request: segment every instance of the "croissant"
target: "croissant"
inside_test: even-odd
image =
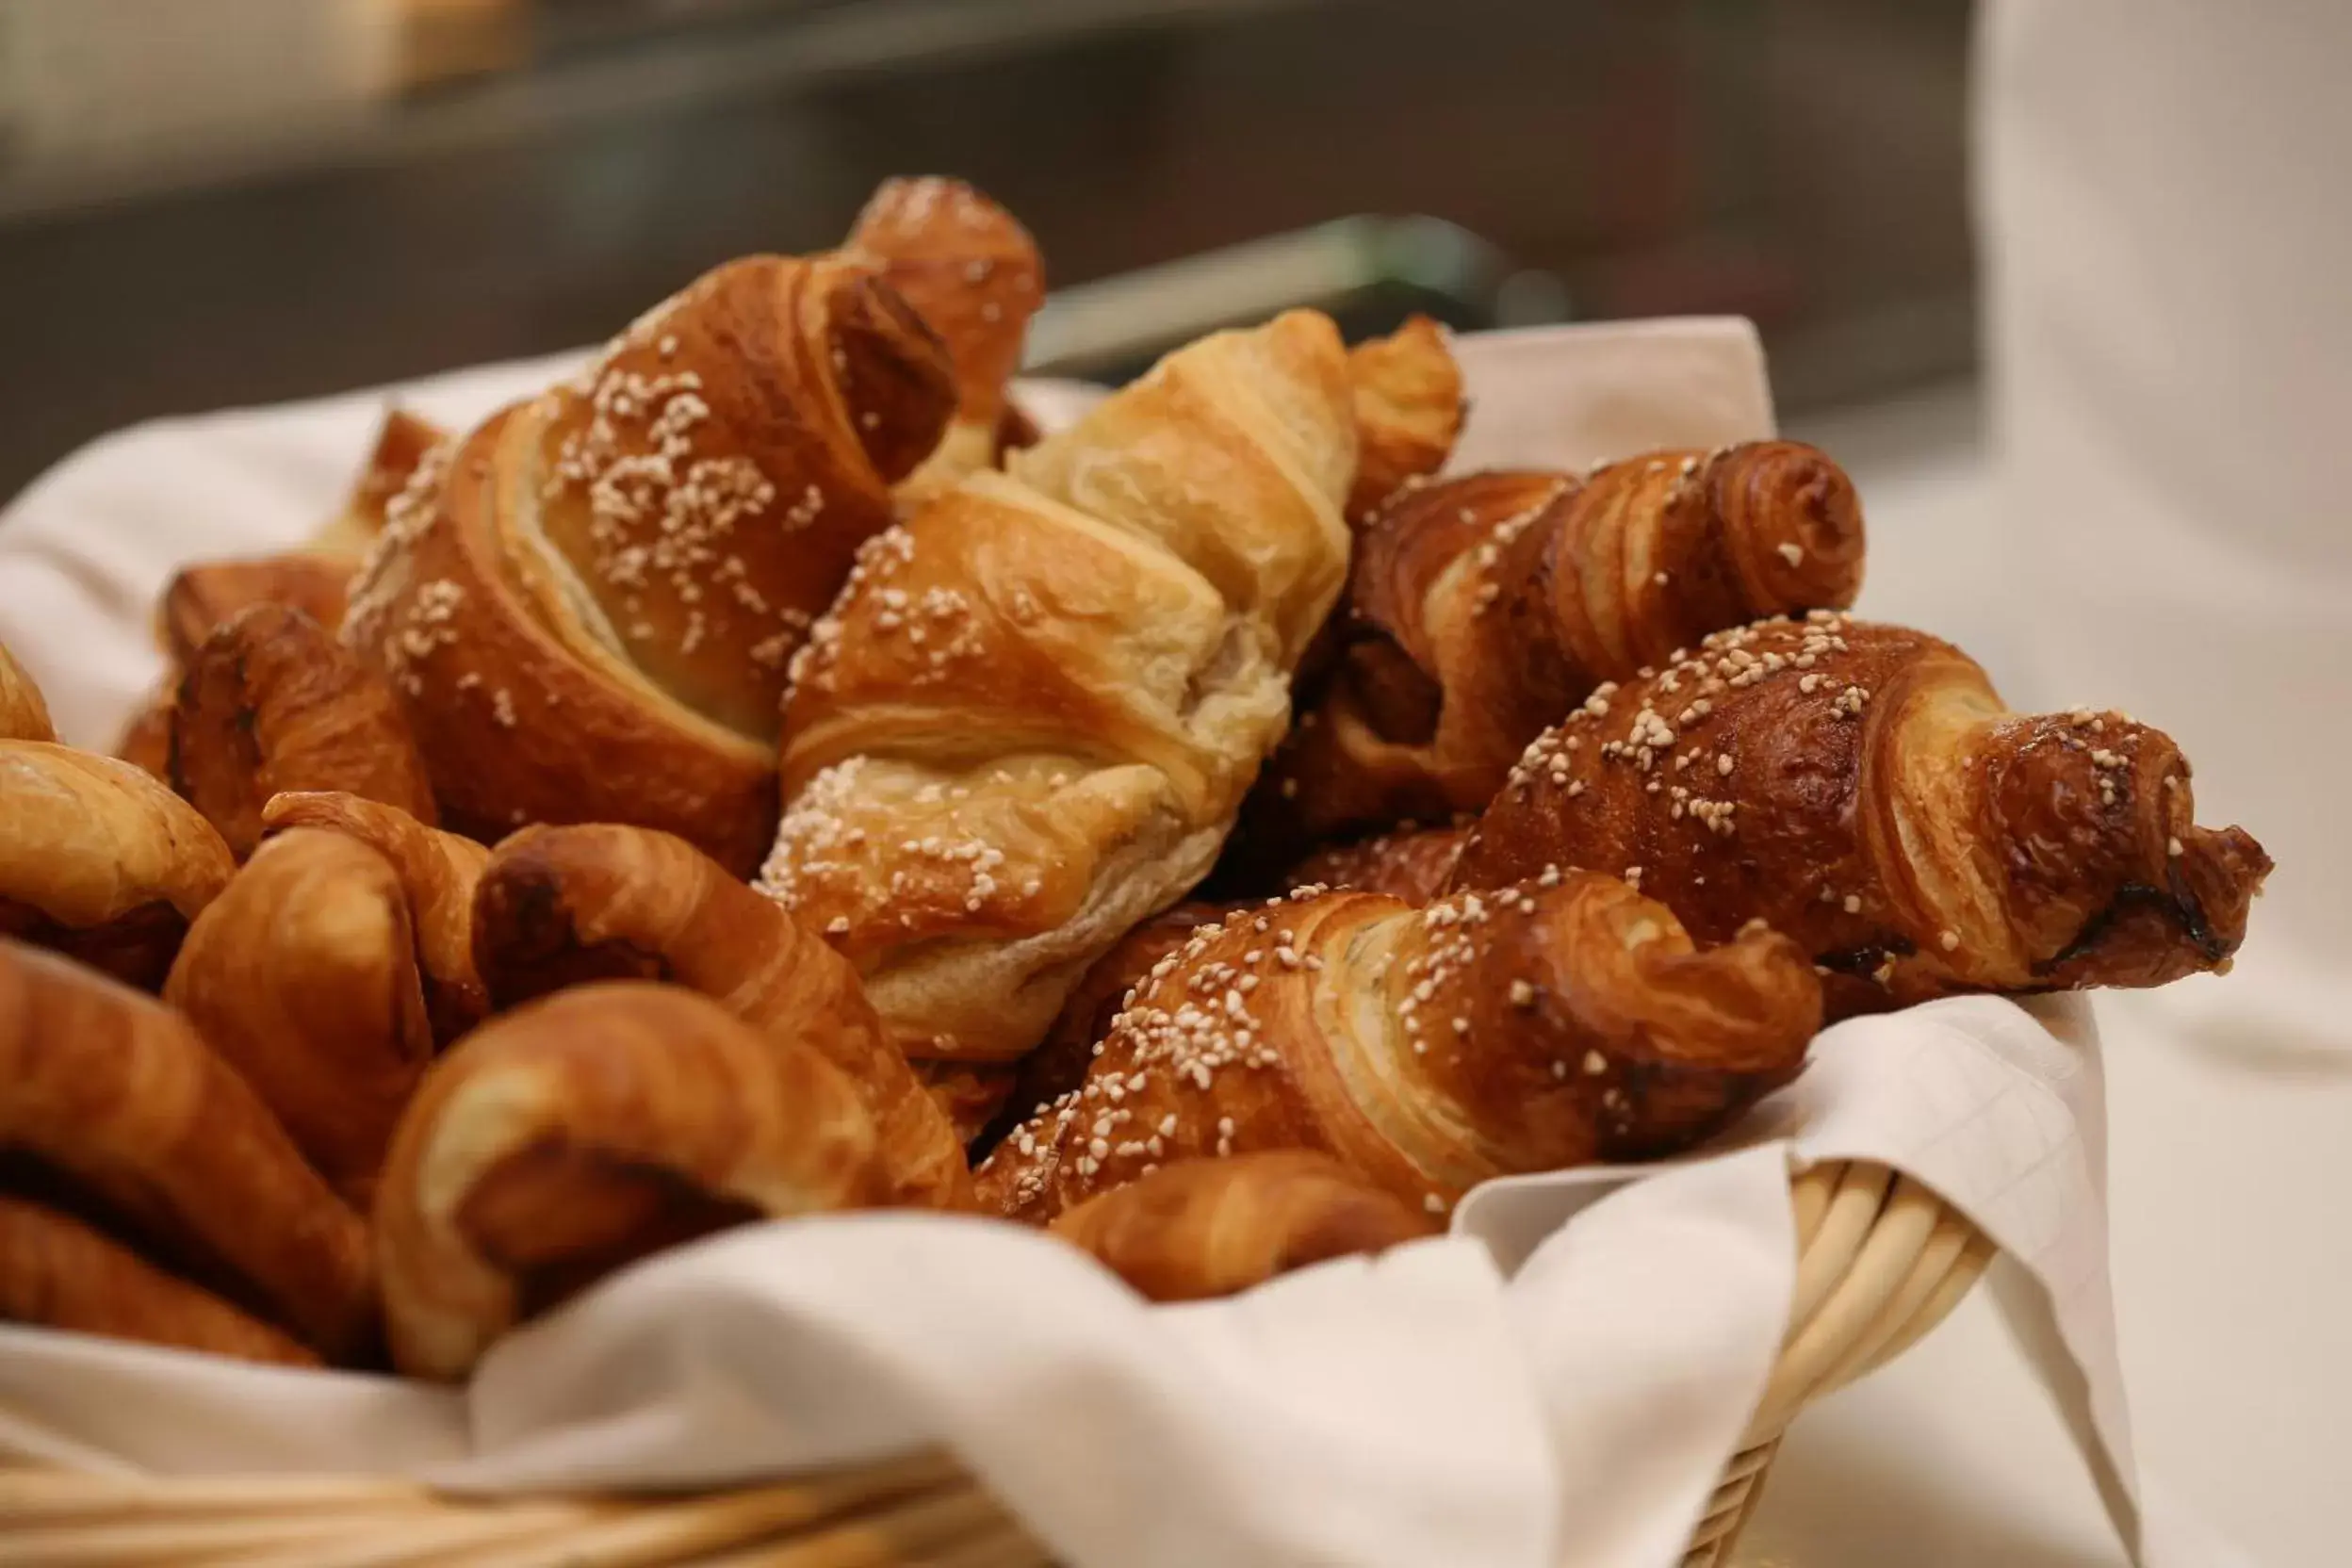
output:
[[[42,693],[9,653],[5,645],[0,645],[0,740],[55,742],[56,735]]]
[[[5,1179],[20,1196],[92,1222],[188,1282],[292,1333],[331,1359],[346,1362],[368,1351],[376,1325],[376,1295],[365,1224],[330,1191],[245,1082],[208,1050],[183,1018],[169,1008],[51,955],[0,939],[0,1150],[10,1155]],[[91,1286],[88,1279],[10,1291],[80,1292]],[[168,1302],[123,1303],[122,1311],[178,1315]]]
[[[1010,476],[982,472],[867,546],[843,595],[795,663],[782,765],[788,808],[760,884],[855,961],[894,1037],[910,1055],[1004,1061],[1035,1046],[1084,970],[1131,926],[1184,893],[1212,863],[1244,788],[1285,723],[1287,674],[1338,591],[1348,538],[1338,509],[1355,461],[1343,351],[1328,318],[1298,311],[1252,332],[1219,333],[1178,351],[1070,428],[1013,457]]]
[[[868,1201],[876,1184],[873,1129],[854,1086],[811,1049],[787,1037],[760,1035],[711,1001],[682,988],[616,981],[570,988],[491,1021],[436,1063],[399,1127],[374,1208],[387,1328],[395,1365],[416,1376],[461,1378],[502,1331],[649,1253],[752,1218],[842,1209]]]
[[[236,865],[219,834],[198,812],[155,778],[129,764],[57,744],[0,740],[0,934],[59,951],[138,987],[159,985],[191,920],[225,885]]]
[[[2157,985],[2191,972],[2227,967],[2271,860],[2246,831],[2195,826],[2187,760],[2164,734],[2115,713],[2012,714],[1968,656],[1934,637],[1821,612],[1803,622],[1772,621],[1709,637],[1694,652],[1622,686],[1607,686],[1531,744],[1465,847],[1454,879],[1459,887],[1502,886],[1550,863],[1621,873],[1673,910],[1702,941],[1722,939],[1757,919],[1796,939],[1829,975],[1834,1017],[1963,991]]]
[[[365,1211],[396,1121],[433,1056],[433,1036],[421,986],[407,899],[395,868],[368,845],[338,833],[298,827],[268,841],[193,923],[163,989],[164,1001],[185,1013],[209,1046],[249,1083],[313,1166],[354,1206]]]
[[[154,1266],[90,1225],[68,1214],[0,1192],[0,1319],[282,1364],[315,1367],[319,1356],[286,1334],[213,1295]]]
[[[210,821],[240,861],[252,854],[262,834],[261,808],[272,795],[286,792],[340,792],[382,801],[432,826],[437,820],[432,789],[396,696],[382,676],[364,664],[305,612],[283,604],[253,604],[214,629],[188,657],[173,707],[169,769],[177,791]]]
[[[1157,1301],[1191,1300],[1236,1294],[1282,1274],[1332,1258],[1378,1251],[1437,1233],[1438,1226],[1423,1210],[1407,1204],[1326,1154],[1304,1151],[1268,1151],[1219,1159],[1185,1159],[1080,1203],[1053,1221],[1051,1232],[1091,1254],[1145,1298]]]
[[[1014,1122],[1025,1120],[1038,1109],[1080,1086],[1091,1066],[1099,1045],[1156,965],[1186,945],[1202,928],[1219,923],[1240,906],[1187,900],[1135,927],[1088,969],[1070,995],[1040,1045],[1019,1061],[1018,1077],[1004,1102]]]
[[[1350,525],[1365,525],[1398,488],[1436,471],[1450,455],[1467,413],[1463,380],[1442,328],[1426,317],[1415,315],[1393,335],[1358,345],[1348,354],[1348,371],[1361,451],[1345,509]]]
[[[318,828],[344,835],[367,846],[393,867],[407,907],[417,970],[434,1041],[446,1045],[469,1030],[490,1012],[489,994],[473,959],[473,909],[476,888],[491,852],[470,840],[428,827],[397,808],[350,794],[288,792],[272,797],[261,810],[264,831],[272,834],[294,828]]]
[[[482,838],[528,822],[624,821],[674,831],[747,876],[774,833],[777,711],[788,661],[847,573],[857,546],[890,520],[890,486],[932,449],[954,403],[946,351],[868,262],[762,255],[722,266],[638,320],[579,379],[507,409],[420,464],[355,580],[344,638],[399,691],[447,820]]]
[[[1556,873],[1502,890],[1451,894],[1421,910],[1384,895],[1305,889],[1202,930],[1153,969],[1103,1042],[1084,1083],[1008,1135],[976,1174],[983,1207],[1037,1222],[1173,1161],[1290,1148],[1325,1152],[1406,1202],[1441,1215],[1471,1186],[1491,1177],[1677,1152],[1795,1072],[1821,1018],[1821,988],[1800,948],[1761,927],[1702,952],[1666,908],[1608,875]]]
[[[970,1175],[960,1138],[889,1038],[848,962],[776,906],[678,837],[626,826],[589,825],[526,828],[500,843],[482,875],[475,901],[474,943],[481,973],[500,1008],[592,979],[627,978],[671,981],[710,997],[763,1036],[817,1051],[856,1087],[873,1121],[885,1201],[957,1209],[971,1206]]]
[[[938,177],[887,179],[864,206],[845,243],[846,253],[877,262],[884,277],[943,341],[955,365],[956,413],[933,453],[896,487],[903,505],[919,503],[947,489],[967,474],[995,465],[1007,415],[1006,384],[1019,367],[1027,323],[1043,301],[1043,264],[1034,240],[1007,211],[963,181]]]
[[[1807,446],[1772,440],[1705,452],[1668,450],[1606,466],[1582,480],[1544,473],[1485,473],[1402,491],[1362,534],[1340,651],[1329,686],[1307,710],[1244,813],[1247,838],[1274,849],[1410,818],[1438,822],[1484,808],[1527,743],[1605,679],[1623,679],[1704,634],[1777,612],[1849,604],[1859,586],[1864,547],[1861,514],[1851,482],[1830,459]]]
[[[1286,878],[1288,886],[1319,885],[1388,894],[1416,905],[1429,903],[1447,887],[1470,830],[1465,827],[1405,829],[1352,843],[1327,847],[1313,854],[1293,868]]]

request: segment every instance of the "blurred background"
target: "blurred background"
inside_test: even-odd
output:
[[[710,264],[746,251],[819,249],[836,240],[876,181],[895,172],[961,173],[1008,204],[1037,233],[1060,297],[1032,335],[1037,368],[1116,378],[1178,336],[1292,303],[1322,303],[1365,333],[1423,308],[1461,327],[1680,312],[1741,312],[1764,328],[1784,408],[1800,416],[1968,375],[1975,347],[1963,152],[1968,8],[1962,0],[0,0],[0,478],[1,499],[82,441],[153,415],[290,399],[595,342]]]

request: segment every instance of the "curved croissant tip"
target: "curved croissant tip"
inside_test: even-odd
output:
[[[1026,232],[1008,209],[972,183],[954,175],[887,176],[875,188],[853,221],[849,242],[854,246],[874,240],[880,231],[892,228],[919,229],[942,221],[955,226],[959,246],[970,247],[972,234],[1017,236],[1023,244],[1029,243]]]
[[[1543,1011],[1557,1007],[1582,1032],[1625,1056],[1725,1072],[1774,1074],[1793,1069],[1822,1019],[1821,988],[1806,954],[1789,938],[1757,925],[1720,946],[1698,950],[1672,910],[1616,877],[1589,871],[1546,875],[1483,895],[1503,922],[1496,960],[1484,966],[1481,982],[1500,989],[1509,1001]],[[1480,896],[1458,892],[1446,903],[1457,906]],[[1532,982],[1525,988],[1510,984],[1514,975]]]
[[[337,792],[298,791],[280,791],[272,792],[263,803],[259,817],[266,829],[274,830],[292,825],[305,825],[321,817],[332,815],[349,796]]]
[[[2037,981],[2052,987],[2102,986],[2151,987],[2225,965],[2244,939],[2249,906],[2273,865],[2268,854],[2244,828],[2197,826],[2188,764],[2171,738],[2123,714],[2079,709],[2008,722],[1994,731],[1998,741],[1984,766],[1998,840],[2005,845],[2014,904],[2034,918],[2025,930]]]
[[[828,351],[833,356],[833,372],[859,441],[879,477],[891,483],[906,476],[934,449],[956,406],[957,393],[954,360],[943,339],[874,265],[858,264],[846,267],[832,293]]]
[[[259,818],[265,836],[293,827],[313,826],[339,830],[364,840],[415,831],[429,832],[435,826],[403,807],[341,790],[296,790],[272,792],[261,805]]]
[[[1747,444],[1725,454],[1735,476],[1725,497],[1725,511],[1744,517],[1755,531],[1749,552],[1758,586],[1757,604],[1761,611],[1844,607],[1852,603],[1861,586],[1866,552],[1866,531],[1859,494],[1850,476],[1829,455],[1805,443],[1775,440]]]
[[[2216,828],[2194,826],[2177,838],[2180,853],[2170,857],[2174,863],[2172,877],[2182,905],[2198,911],[2204,927],[2206,955],[2213,963],[2226,963],[2244,940],[2253,902],[2276,864],[2258,841],[2241,826]]]
[[[1794,939],[1753,921],[1725,944],[1693,951],[1661,950],[1651,966],[1654,976],[1716,1015],[1714,1065],[1728,1070],[1769,1074],[1794,1070],[1803,1057],[1806,1043],[1821,1025],[1824,1007],[1821,983],[1806,952]]]

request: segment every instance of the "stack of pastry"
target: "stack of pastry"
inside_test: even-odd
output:
[[[2156,983],[2228,964],[2268,862],[2246,834],[2195,825],[2185,760],[2162,734],[2115,714],[2012,715],[1966,656],[1929,636],[1851,619],[1864,547],[1854,487],[1824,454],[1789,442],[1630,454],[1590,472],[1438,477],[1465,407],[1445,335],[1424,322],[1352,351],[1312,311],[1186,345],[1069,429],[1038,437],[1006,394],[1042,273],[1021,225],[967,186],[927,179],[884,186],[839,252],[731,262],[640,317],[584,372],[449,437],[395,416],[336,524],[288,557],[188,567],[157,614],[173,676],[112,760],[57,745],[31,680],[0,655],[0,1316],[245,1357],[463,1377],[504,1332],[647,1254],[747,1220],[905,1205],[1049,1227],[1157,1299],[1192,1298],[1429,1233],[1483,1179],[1687,1150],[1797,1072],[1822,1019],[1954,993]]]

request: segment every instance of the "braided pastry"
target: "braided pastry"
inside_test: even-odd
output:
[[[1288,673],[1337,593],[1348,543],[1338,507],[1355,463],[1345,358],[1330,320],[1298,311],[1254,331],[1218,334],[1180,351],[1068,430],[1014,457],[1011,474],[980,473],[868,546],[846,591],[794,666],[782,776],[790,802],[761,884],[855,961],[893,1036],[909,1055],[1010,1060],[1036,1045],[1084,970],[1134,924],[1180,897],[1212,864],[1243,792],[1286,721]]]

